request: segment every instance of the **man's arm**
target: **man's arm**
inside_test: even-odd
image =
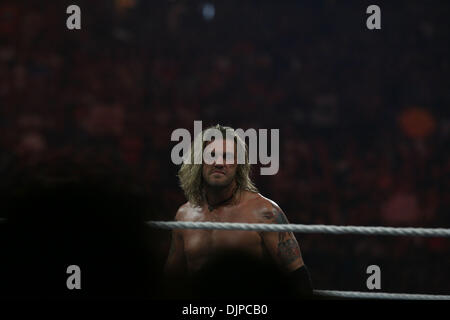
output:
[[[304,265],[299,246],[297,241],[292,232],[260,232],[265,246],[271,255],[282,269],[288,271],[292,271],[296,270]],[[265,210],[262,214],[263,223],[282,224],[287,224],[289,223],[285,215],[281,209],[274,206],[271,210]]]
[[[261,236],[266,247],[279,266],[284,270],[289,272],[289,278],[293,286],[294,293],[302,297],[311,297],[313,293],[313,288],[309,273],[303,260],[298,242],[292,232],[262,232]],[[287,224],[289,223],[283,211],[277,206],[273,206],[270,210],[263,210],[262,215],[263,223]]]
[[[182,238],[180,234],[180,230],[176,230],[172,230],[170,247],[164,270],[167,276],[173,276],[182,275],[185,271],[186,267],[185,265],[186,263],[184,255],[183,242]]]
[[[184,251],[184,244],[182,234],[182,230],[177,229],[173,229],[171,235],[171,242],[169,252],[166,263],[164,268],[164,272],[166,276],[171,277],[175,277],[184,276],[186,272],[186,261]],[[179,211],[174,219],[179,222]]]

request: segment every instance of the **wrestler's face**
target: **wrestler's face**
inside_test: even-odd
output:
[[[202,175],[205,183],[211,187],[225,187],[231,184],[234,180],[237,168],[237,160],[234,141],[230,140],[219,139],[211,142],[206,146],[210,150],[215,150],[210,154],[215,158],[211,165],[203,162],[202,171]],[[232,160],[227,161],[227,157]]]

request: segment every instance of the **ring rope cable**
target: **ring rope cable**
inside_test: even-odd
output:
[[[314,290],[314,294],[317,294],[323,297],[338,298],[368,299],[382,299],[405,300],[450,300],[450,295],[417,294],[396,293],[376,292],[371,292],[349,291],[320,290]]]
[[[325,225],[284,224],[245,223],[211,222],[170,221],[148,221],[147,224],[152,227],[167,229],[203,229],[226,230],[262,231],[277,232],[284,232],[311,233],[334,234],[384,235],[393,236],[411,236],[434,237],[450,237],[450,229],[446,228],[428,228],[396,227],[364,226],[347,226]]]
[[[155,221],[148,221],[148,226],[164,229],[201,229],[259,231],[279,232],[286,231],[302,233],[346,234],[379,235],[402,236],[444,237],[450,237],[450,229],[440,228],[408,228],[394,227],[350,226],[320,225],[284,224],[263,224],[241,223],[205,222]],[[345,291],[327,290],[314,290],[314,293],[324,297],[337,298],[370,299],[416,300],[450,300],[450,295],[415,294],[397,293],[375,292]]]

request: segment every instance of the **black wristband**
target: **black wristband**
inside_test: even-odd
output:
[[[312,282],[308,270],[304,264],[303,266],[290,273],[290,279],[291,279],[294,286],[294,290],[295,290],[297,294],[303,297],[310,297],[313,295],[313,291]]]

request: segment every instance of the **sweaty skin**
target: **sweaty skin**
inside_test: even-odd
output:
[[[304,265],[298,243],[291,232],[268,232],[224,230],[182,229],[173,229],[171,244],[165,270],[167,275],[188,275],[194,273],[216,256],[224,252],[236,251],[246,253],[267,262],[276,262],[284,271],[293,271]],[[213,147],[215,160],[211,164],[203,163],[202,168],[202,177],[204,184],[206,202],[200,206],[194,206],[188,202],[181,206],[178,210],[175,217],[175,221],[210,222],[230,222],[253,223],[284,224],[288,223],[285,215],[276,203],[255,192],[240,190],[234,193],[237,188],[235,177],[237,168],[236,148],[233,141],[218,139],[207,145]],[[233,160],[235,161],[227,161],[227,155]]]
[[[299,246],[292,232],[268,232],[225,230],[173,229],[171,245],[165,269],[167,273],[180,275],[195,273],[210,259],[224,251],[234,250],[250,254],[262,260],[273,259],[283,270],[293,271],[304,265]],[[285,215],[276,203],[257,193],[242,191],[236,194],[234,202],[209,211],[207,204],[200,207],[194,207],[188,202],[180,207],[175,217],[175,221],[225,222],[283,224],[288,223]]]

